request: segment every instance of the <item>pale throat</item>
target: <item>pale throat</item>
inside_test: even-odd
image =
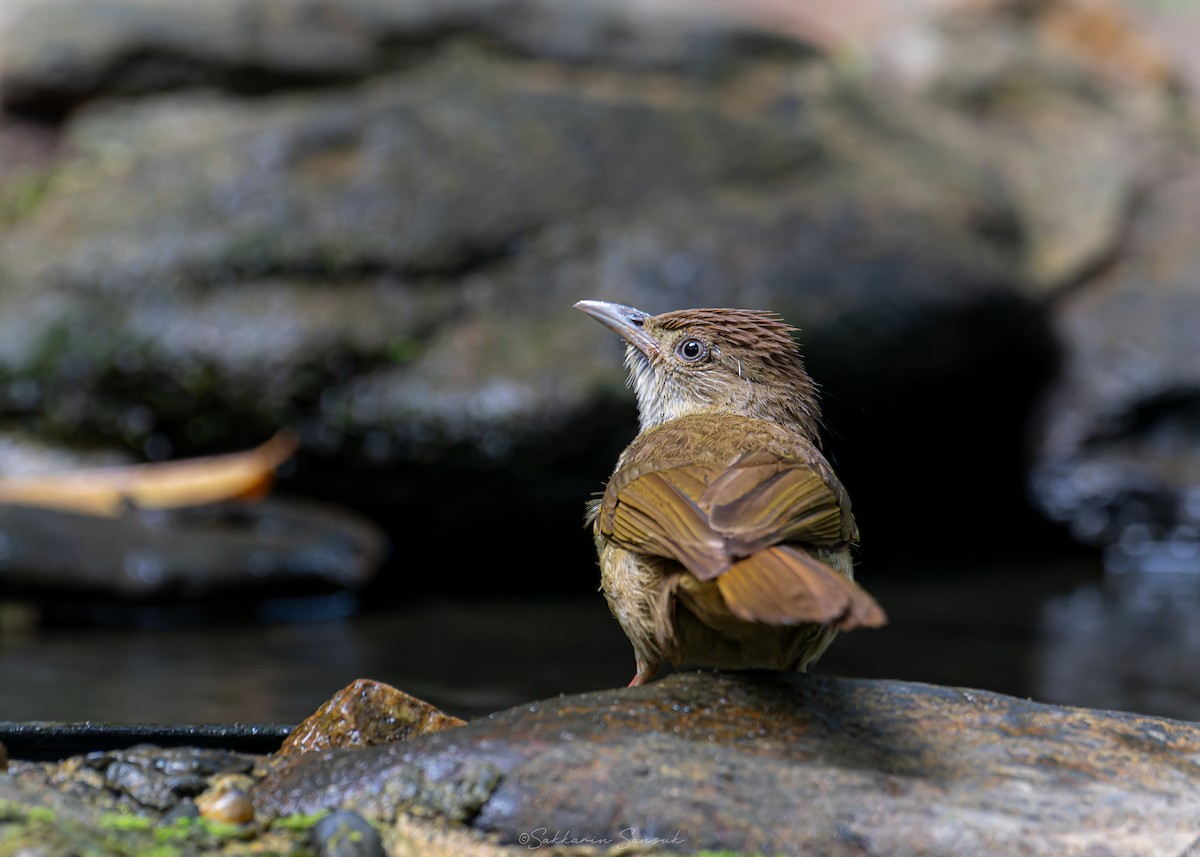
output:
[[[654,369],[646,356],[637,347],[629,346],[625,360],[629,375],[629,385],[633,388],[637,402],[640,432],[679,418],[699,414],[724,413],[745,413],[757,394],[750,380],[736,384],[711,382],[705,384],[705,376],[698,374],[689,377],[686,382],[670,372]]]

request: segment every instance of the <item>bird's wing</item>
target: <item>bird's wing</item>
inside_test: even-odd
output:
[[[856,534],[845,490],[822,461],[779,456],[765,450],[744,454],[727,467],[709,464],[676,464],[628,468],[613,478],[601,502],[597,523],[602,534],[630,548],[676,559],[702,580],[711,579],[729,568],[736,561],[780,542],[795,542],[820,547],[834,547],[850,541]]]
[[[712,529],[706,513],[697,503],[710,481],[720,472],[714,468],[692,465],[675,466],[622,473],[619,485],[611,484],[601,503],[597,526],[606,537],[628,548],[677,560],[700,579],[710,579],[729,567],[729,560],[724,537]]]
[[[823,461],[781,457],[765,450],[746,454],[727,467],[690,464],[629,469],[608,486],[595,525],[605,536],[627,548],[677,560],[699,581],[715,581],[731,613],[744,620],[780,624],[823,622],[845,627],[882,624],[883,613],[870,596],[847,577],[811,555],[801,545],[836,548],[856,536],[846,493]]]
[[[820,547],[832,547],[852,541],[857,536],[848,495],[822,458],[782,457],[764,449],[743,454],[709,484],[696,502],[707,514],[710,527],[724,537],[731,555],[743,557],[779,542],[797,542]]]

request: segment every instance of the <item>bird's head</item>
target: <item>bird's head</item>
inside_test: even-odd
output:
[[[679,417],[694,414],[737,414],[770,420],[802,432],[817,441],[820,417],[815,385],[804,367],[793,328],[772,312],[727,308],[685,309],[653,315],[629,306],[585,299],[574,306],[622,336],[627,342],[625,361],[637,400],[641,431]]]

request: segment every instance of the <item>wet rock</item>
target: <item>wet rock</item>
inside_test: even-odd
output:
[[[610,336],[581,324],[570,307],[581,296],[621,300],[655,310],[706,303],[774,307],[801,327],[811,367],[830,395],[830,426],[858,449],[845,481],[881,543],[918,525],[899,512],[962,497],[945,528],[978,545],[984,524],[1026,511],[1021,440],[1062,336],[1052,296],[1104,287],[1096,272],[1124,257],[1126,233],[1141,200],[1158,195],[1153,169],[1191,143],[1195,112],[1174,71],[1177,58],[1157,49],[1110,3],[915,3],[802,16],[769,1],[687,7],[661,0],[564,5],[543,0],[396,3],[220,0],[202,7],[135,0],[19,0],[0,13],[0,136],[21,176],[0,180],[0,421],[70,445],[86,440],[138,455],[233,444],[293,424],[327,469],[299,467],[301,490],[395,511],[417,530],[471,514],[505,533],[533,515],[573,532],[578,513],[560,511],[595,488],[624,423],[608,405],[623,387]],[[894,462],[943,461],[963,436],[999,453],[969,467],[938,467],[921,497]],[[495,484],[523,501],[497,509]],[[18,132],[32,115],[44,119],[34,137]]]
[[[1047,515],[1068,525],[1077,540],[1107,547],[1109,566],[1120,572],[1200,570],[1200,403],[1200,288],[1200,259],[1190,225],[1200,214],[1200,159],[1177,159],[1165,165],[1161,187],[1141,205],[1122,258],[1085,286],[1064,295],[1054,308],[1054,325],[1063,349],[1062,368],[1044,403],[1036,434],[1036,459],[1031,475],[1032,495]]]
[[[363,747],[409,740],[417,736],[463,725],[466,721],[445,714],[432,705],[385,684],[367,679],[358,679],[337,693],[291,732],[278,752],[278,756],[288,756],[340,747]]]
[[[458,820],[469,829],[521,848],[578,844],[601,850],[636,840],[673,853],[712,849],[785,854],[908,854],[1019,853],[1052,855],[1179,853],[1192,842],[1200,795],[1193,756],[1200,750],[1200,731],[1192,724],[1131,714],[1049,706],[986,692],[891,681],[852,680],[766,673],[681,673],[643,687],[562,697],[514,708],[456,729],[389,746],[300,756],[277,767],[257,787],[254,800],[264,815],[341,807],[378,820],[405,814]]]
[[[353,812],[335,811],[322,818],[313,828],[312,835],[315,848],[321,857],[382,857],[385,853],[383,843],[379,832],[361,816]]]
[[[347,589],[359,588],[375,574],[387,543],[373,523],[347,510],[303,500],[272,499],[259,502],[215,504],[171,510],[130,510],[115,518],[0,503],[0,576],[8,586],[30,593],[61,598],[73,592],[139,597],[181,593],[192,597],[269,587],[277,594],[307,583]]]
[[[1084,277],[1118,253],[1133,204],[1146,187],[1161,156],[1185,145],[1186,133],[1172,122],[1176,59],[1141,30],[1118,3],[1063,1],[1032,6],[1017,4],[947,4],[946,13],[907,21],[898,45],[879,44],[878,51],[892,76],[880,75],[879,85],[946,108],[929,116],[946,136],[978,151],[1011,202],[1022,271],[1012,284],[1024,294],[1041,297]]]
[[[167,854],[183,857],[218,854],[271,854],[286,857],[312,855],[308,826],[280,824],[270,828],[212,823],[191,814],[171,811],[158,818],[156,812],[127,804],[114,809],[89,797],[67,794],[50,784],[39,783],[23,772],[0,778],[0,849],[5,855],[126,854]],[[195,814],[195,805],[186,798],[177,807],[189,806]]]
[[[224,87],[244,93],[349,80],[421,59],[424,46],[448,31],[469,30],[510,51],[550,56],[578,63],[604,60],[636,66],[693,65],[720,54],[737,31],[715,14],[682,16],[668,3],[605,3],[587,7],[567,7],[544,0],[421,0],[399,4],[385,2],[313,3],[302,0],[216,0],[201,10],[137,0],[116,0],[100,5],[61,0],[51,2],[13,0],[0,18],[0,79],[5,103],[37,113],[60,112],[100,93],[135,93],[194,86]],[[49,41],[54,51],[40,51]]]
[[[504,462],[522,438],[556,431],[620,376],[602,350],[602,332],[579,332],[569,307],[584,291],[665,308],[691,301],[778,306],[811,332],[825,329],[849,364],[893,365],[898,354],[929,366],[947,341],[908,335],[922,316],[962,318],[1004,294],[1018,249],[1002,234],[1013,213],[1006,193],[967,147],[925,132],[930,117],[915,104],[910,119],[803,52],[759,53],[738,44],[747,24],[716,15],[655,17],[656,4],[612,4],[566,14],[534,3],[526,28],[548,63],[486,52],[444,34],[404,73],[377,72],[344,89],[254,99],[194,92],[95,105],[63,127],[71,154],[56,167],[72,176],[53,186],[7,240],[0,267],[26,322],[6,328],[0,361],[19,376],[38,375],[9,405],[24,414],[54,411],[47,423],[82,426],[139,444],[162,430],[200,444],[301,413],[311,439],[360,445],[376,463],[439,454],[462,442]],[[633,15],[625,40],[605,47],[618,70],[623,49],[682,40],[699,27],[728,42],[709,68],[682,67],[660,78],[645,69],[595,74],[562,61],[563,35],[604,32],[603,21]],[[13,41],[36,45],[42,32],[72,41],[29,10],[11,19]],[[483,2],[462,4],[456,26],[488,32],[493,24]],[[196,13],[156,10],[155,35]],[[372,20],[382,35],[396,12],[380,9]],[[72,10],[81,17],[114,14],[86,4]],[[240,20],[227,7],[198,21]],[[70,360],[55,345],[71,340]]]
[[[202,817],[212,821],[228,824],[239,825],[247,824],[254,820],[254,808],[248,792],[251,782],[250,778],[237,774],[223,776],[210,783],[207,789],[195,798],[194,804]]]
[[[574,414],[596,379],[618,375],[600,356],[605,335],[579,333],[569,309],[583,291],[604,291],[648,306],[731,301],[777,306],[808,328],[856,324],[861,335],[837,338],[854,356],[878,354],[924,312],[958,315],[1005,287],[1013,249],[987,231],[1006,216],[1006,202],[972,158],[868,102],[841,101],[826,69],[799,61],[715,80],[701,99],[687,77],[648,90],[637,77],[618,77],[591,96],[575,71],[504,60],[463,47],[403,75],[380,77],[348,91],[264,100],[195,95],[97,109],[67,126],[82,193],[52,193],[14,230],[0,259],[0,277],[15,288],[4,303],[24,307],[29,323],[7,330],[0,360],[23,377],[40,356],[33,399],[12,408],[50,407],[47,423],[83,425],[137,442],[174,422],[196,440],[221,440],[266,421],[279,426],[301,407],[310,436],[361,441],[379,431],[367,452],[382,461],[409,459],[464,442],[503,462],[512,452],[490,438],[553,431]],[[743,109],[746,86],[765,104],[757,113]],[[66,336],[73,343],[69,360],[54,344]],[[810,119],[798,123],[792,103],[803,104]],[[80,300],[49,299],[66,287]],[[130,186],[155,188],[143,198],[131,195]]]
[[[158,810],[167,810],[184,798],[195,798],[206,791],[211,777],[218,774],[251,771],[254,766],[254,758],[223,751],[192,748],[158,748],[148,744],[100,756],[93,763],[106,762],[104,773],[105,783],[108,788],[129,797],[138,804]]]
[[[169,827],[182,825],[200,817],[201,812],[195,800],[191,798],[183,798],[177,802],[161,816],[157,823],[160,827]]]

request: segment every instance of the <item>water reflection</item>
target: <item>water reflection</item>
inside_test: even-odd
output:
[[[427,599],[402,605],[373,607],[338,618],[335,610],[318,621],[248,621],[217,626],[183,623],[158,614],[155,628],[18,626],[0,639],[0,721],[42,720],[164,724],[209,723],[296,723],[354,678],[370,678],[389,683],[462,717],[473,717],[540,698],[624,685],[632,674],[632,652],[598,593],[550,598]],[[841,634],[817,667],[824,674],[904,679],[991,690],[1051,702],[1130,710],[1187,719],[1200,718],[1200,573],[1102,571],[1097,560],[977,565],[942,570],[863,567],[862,576],[890,614],[887,628]]]
[[[601,598],[549,600],[497,599],[479,603],[438,600],[313,622],[254,622],[213,627],[197,626],[170,629],[166,612],[155,613],[153,628],[32,628],[0,637],[0,721],[46,720],[145,723],[296,723],[332,694],[358,677],[382,680],[464,717],[486,713],[559,692],[576,692],[625,683],[630,662],[627,646]]]
[[[1137,540],[1115,545],[1105,553],[1105,574],[1101,581],[1080,586],[1067,595],[1049,600],[1043,612],[1040,662],[1034,694],[1045,700],[1097,707],[1113,707],[1186,719],[1200,719],[1200,598],[1200,558],[1195,539],[1164,542]]]

